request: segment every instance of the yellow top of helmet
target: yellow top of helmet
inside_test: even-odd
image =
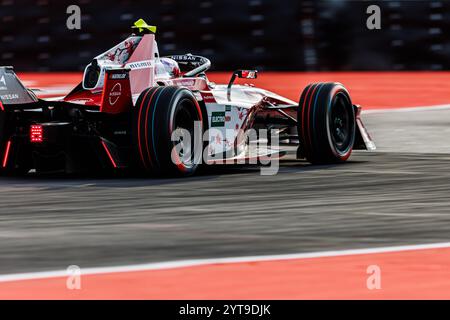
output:
[[[142,19],[137,20],[132,27],[132,29],[139,29],[137,30],[141,33],[149,32],[150,33],[156,33],[158,27],[149,25]]]

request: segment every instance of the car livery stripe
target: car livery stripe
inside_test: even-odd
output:
[[[105,141],[101,140],[102,145],[114,168],[117,168],[118,167]]]
[[[162,93],[167,87],[165,87],[161,90],[160,90],[155,102],[155,107],[153,111],[152,118],[152,145],[155,157],[155,159],[159,167],[159,162],[157,154],[155,139],[155,129],[154,131],[155,125],[155,116],[158,103],[159,99],[160,98]]]
[[[161,87],[157,87],[153,92],[147,104],[148,106],[147,111],[146,109],[145,122],[144,130],[145,134],[145,141],[146,151],[148,156],[148,160],[149,160],[151,166],[153,166],[153,163],[151,155],[149,151],[148,142],[148,114],[151,107],[151,104],[156,93],[158,91],[162,88]]]
[[[6,145],[5,154],[4,152],[4,157],[2,165],[3,168],[6,168],[8,161],[10,150],[11,145],[11,141],[9,140]]]
[[[141,123],[142,109],[146,100],[148,95],[153,89],[147,89],[143,98],[140,105],[138,123],[138,145],[141,158],[141,160],[145,168],[148,169],[147,163],[145,160],[144,155],[142,150],[141,131]]]

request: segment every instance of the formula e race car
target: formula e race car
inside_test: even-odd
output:
[[[229,84],[221,85],[210,82],[206,74],[211,65],[207,58],[190,54],[161,57],[155,39],[156,27],[149,26],[141,18],[133,27],[133,34],[115,47],[96,57],[85,68],[82,82],[62,99],[39,99],[33,90],[26,88],[16,76],[12,67],[0,67],[0,166],[3,173],[22,174],[34,169],[37,173],[58,171],[73,172],[106,169],[136,169],[146,173],[170,175],[189,175],[194,173],[201,164],[234,163],[255,158],[283,156],[286,148],[297,150],[297,157],[313,163],[337,163],[346,161],[354,149],[373,150],[375,147],[361,120],[361,107],[353,105],[346,89],[340,83],[314,83],[305,88],[298,103],[270,92],[247,85],[234,85],[236,78],[255,79],[258,73],[254,70],[238,70],[233,73]],[[261,143],[265,148],[254,148]],[[257,134],[249,135],[252,130]]]

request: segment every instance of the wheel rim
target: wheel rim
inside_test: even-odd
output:
[[[177,143],[179,147],[178,157],[181,164],[186,168],[192,168],[195,166],[194,159],[194,149],[195,135],[194,122],[200,120],[197,112],[195,104],[189,99],[185,99],[180,101],[178,105],[175,113],[173,130],[178,130],[180,129],[188,131],[190,136],[190,141],[186,141],[184,137],[180,136],[178,141],[174,142],[175,146]]]
[[[348,152],[351,148],[354,140],[354,116],[352,106],[347,97],[342,93],[338,93],[334,98],[333,102],[333,106],[331,111],[330,126],[330,130],[331,136],[334,146],[336,150],[339,154],[344,154]]]

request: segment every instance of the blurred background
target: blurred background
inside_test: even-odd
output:
[[[81,71],[91,58],[107,49],[129,34],[132,23],[142,16],[148,23],[158,25],[158,36],[161,54],[189,53],[205,55],[213,61],[214,70],[227,70],[243,67],[253,67],[261,70],[334,71],[355,70],[448,70],[450,66],[450,44],[447,36],[450,20],[450,1],[375,1],[323,0],[319,1],[283,0],[118,0],[111,1],[88,0],[0,0],[0,65],[14,65],[17,71]],[[67,7],[73,4],[80,6],[82,11],[82,29],[70,31],[66,27]],[[367,7],[373,4],[379,5],[382,13],[382,30],[367,30]]]

